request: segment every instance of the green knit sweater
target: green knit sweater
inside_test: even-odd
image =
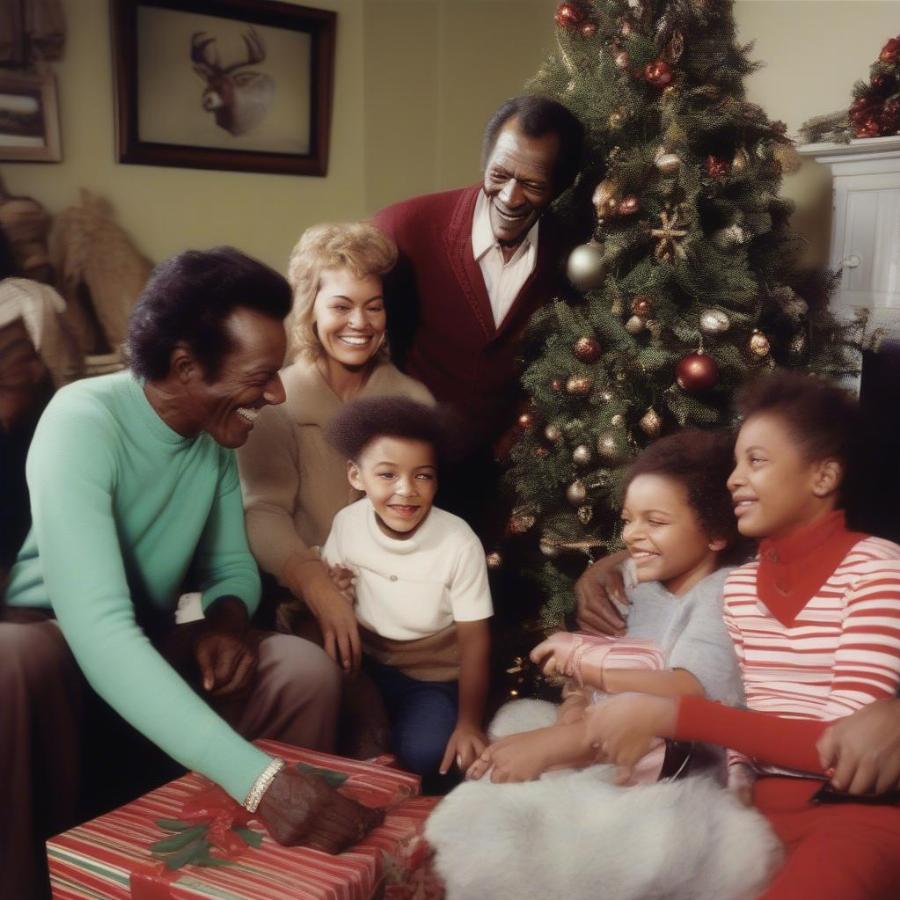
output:
[[[136,615],[172,612],[190,568],[192,585],[202,590],[204,608],[221,596],[241,597],[251,615],[259,601],[259,576],[246,542],[240,490],[233,451],[222,448],[206,433],[188,440],[170,429],[150,406],[141,386],[128,371],[72,384],[56,393],[37,427],[26,466],[34,523],[12,571],[6,597],[8,605],[52,608],[83,673],[96,692],[138,730],[184,766],[202,772],[241,801],[270,758],[234,732],[160,656],[136,622]]]

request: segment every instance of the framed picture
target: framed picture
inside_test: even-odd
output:
[[[333,81],[336,13],[268,0],[112,0],[113,49],[115,64],[117,153],[120,162],[127,163],[324,176],[327,172]]]
[[[0,161],[38,161],[57,162],[61,160],[59,121],[55,80],[52,75],[16,74],[0,70]]]

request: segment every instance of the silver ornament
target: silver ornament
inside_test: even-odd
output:
[[[632,335],[636,335],[643,331],[646,324],[644,319],[637,315],[633,315],[625,322],[625,328],[628,333]]]
[[[654,159],[654,164],[660,173],[665,176],[670,176],[675,174],[679,171],[681,164],[681,159],[676,153],[661,153]]]
[[[643,432],[652,438],[657,437],[661,431],[662,421],[656,412],[651,406],[639,421],[639,425]]]
[[[607,265],[603,248],[599,243],[593,241],[577,246],[570,254],[567,262],[566,273],[569,280],[578,291],[588,291],[602,286],[607,275]]]
[[[562,433],[560,427],[554,424],[548,424],[544,430],[544,435],[547,440],[552,443],[558,443],[562,438]]]
[[[501,554],[498,552],[494,551],[487,554],[485,558],[487,568],[491,570],[497,570],[501,568],[503,564],[503,560]]]
[[[540,539],[539,544],[539,549],[543,555],[549,558],[556,558],[559,554],[559,549],[555,542],[548,538],[545,537]]]
[[[700,328],[703,333],[709,335],[713,335],[727,332],[731,325],[729,317],[721,310],[710,308],[702,311],[700,317]]]
[[[590,464],[593,458],[593,454],[590,447],[584,444],[580,444],[574,450],[572,456],[574,463],[579,466],[586,466]]]
[[[625,420],[624,416],[621,414],[615,414],[611,419],[611,423],[613,426],[618,428],[624,426]]]
[[[590,393],[593,386],[593,380],[590,376],[584,375],[573,375],[566,382],[566,392],[575,396],[585,396]]]
[[[577,507],[584,503],[587,497],[587,489],[583,481],[577,480],[569,485],[566,490],[566,498],[570,504]]]

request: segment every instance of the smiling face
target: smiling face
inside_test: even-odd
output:
[[[364,449],[358,461],[348,463],[348,478],[353,487],[365,493],[373,505],[379,527],[388,536],[397,539],[410,538],[425,520],[432,506],[437,489],[437,472],[435,454],[432,446],[426,442],[405,438],[382,436],[371,441]]]
[[[211,382],[205,381],[201,368],[195,363],[185,371],[185,404],[191,433],[206,431],[222,446],[232,448],[241,447],[246,441],[260,410],[267,405],[276,405],[284,402],[285,394],[279,375],[286,348],[285,330],[282,321],[248,308],[237,308],[224,322],[234,345],[224,358],[216,378]]]
[[[778,538],[811,523],[836,507],[842,469],[836,459],[810,460],[781,417],[771,413],[761,413],[749,418],[740,429],[735,448],[735,467],[728,480],[740,533],[755,538]]]
[[[489,202],[489,217],[494,238],[502,245],[514,245],[522,240],[558,192],[555,185],[555,170],[560,144],[558,136],[553,132],[537,137],[529,137],[521,131],[515,116],[501,127],[485,167],[483,188]]]
[[[718,552],[725,548],[726,541],[712,538],[704,531],[693,508],[689,505],[687,491],[683,484],[670,477],[650,473],[634,476],[627,489],[622,513],[624,542],[636,566],[638,582],[659,581],[672,593],[679,596],[717,568]]]
[[[327,269],[322,272],[313,307],[314,329],[324,352],[329,359],[349,368],[359,369],[369,363],[385,341],[386,318],[381,279],[373,274],[359,279],[346,269]]]

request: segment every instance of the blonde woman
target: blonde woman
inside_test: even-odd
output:
[[[281,373],[287,401],[260,411],[250,438],[238,455],[250,547],[261,568],[275,577],[292,595],[295,608],[303,601],[318,621],[327,653],[348,672],[358,669],[361,658],[360,638],[352,607],[332,581],[315,548],[324,543],[336,513],[362,495],[348,486],[345,461],[326,441],[324,429],[347,402],[360,397],[400,395],[431,404],[434,399],[422,384],[402,374],[389,360],[386,349],[386,317],[381,278],[395,265],[398,250],[392,241],[368,223],[321,224],[306,230],[290,256],[288,277],[294,291],[294,307],[289,324],[292,361]]]

